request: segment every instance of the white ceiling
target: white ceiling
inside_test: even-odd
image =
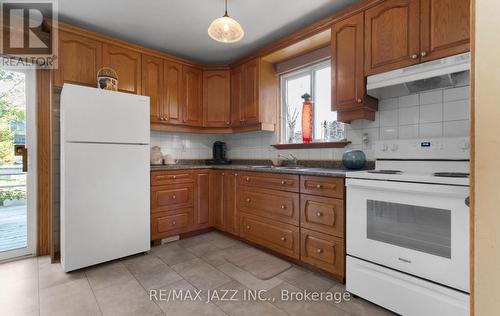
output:
[[[212,20],[223,15],[224,0],[59,0],[59,19],[63,21],[143,46],[171,53],[178,56],[205,63],[228,63],[246,55],[259,48],[331,14],[336,11],[358,1],[356,0],[228,0],[228,13],[241,24],[245,31],[245,37],[239,43],[231,44],[218,43],[209,38],[207,29]]]

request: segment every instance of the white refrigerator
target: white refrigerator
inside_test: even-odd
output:
[[[61,94],[60,108],[61,112],[61,174],[61,263],[66,272],[142,252],[150,251],[150,197],[149,142],[150,136],[149,97],[135,95],[69,84],[64,84]]]

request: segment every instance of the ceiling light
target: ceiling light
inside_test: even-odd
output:
[[[225,13],[223,17],[215,19],[210,25],[208,29],[208,35],[213,39],[220,42],[227,43],[232,43],[240,41],[244,37],[244,32],[240,24],[235,20],[229,17],[227,13],[227,0],[225,0]]]

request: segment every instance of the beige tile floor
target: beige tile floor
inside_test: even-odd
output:
[[[72,315],[171,315],[175,316],[192,315],[233,315],[237,316],[254,315],[303,315],[364,316],[393,315],[389,312],[358,297],[338,303],[326,300],[315,302],[311,301],[281,300],[282,292],[317,291],[344,292],[344,286],[329,278],[295,265],[289,269],[268,280],[261,280],[225,260],[224,255],[252,247],[216,232],[204,234],[153,248],[150,253],[138,255],[70,273],[64,273],[60,264],[51,264],[48,257],[31,258],[0,264],[0,315]],[[150,299],[150,289],[159,293],[168,293],[173,290],[182,290],[195,296],[195,291],[200,291],[201,300],[168,300],[158,297]],[[244,300],[244,290],[262,290],[263,300]],[[230,301],[221,299],[205,302],[216,293],[232,297]]]

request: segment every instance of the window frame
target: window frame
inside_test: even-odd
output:
[[[287,129],[287,115],[288,107],[286,103],[286,93],[287,87],[286,83],[290,80],[296,79],[305,75],[310,75],[310,89],[311,99],[314,105],[315,103],[316,71],[329,67],[331,67],[331,61],[329,58],[310,64],[306,65],[300,68],[280,75],[280,135],[279,140],[280,144],[288,144],[286,135]],[[313,142],[319,141],[319,138],[316,138],[315,132],[315,128],[313,128]],[[315,126],[316,122],[315,112],[313,118],[313,126]]]

